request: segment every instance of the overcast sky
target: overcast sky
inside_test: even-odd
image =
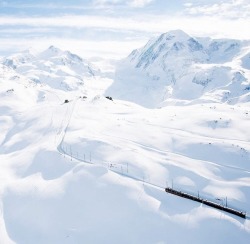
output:
[[[44,49],[51,45],[72,51],[86,58],[94,56],[121,58],[129,54],[132,50],[145,44],[149,38],[174,29],[181,29],[191,35],[198,36],[210,36],[216,38],[229,38],[250,39],[250,0],[221,0],[217,1],[213,0],[56,0],[52,1],[46,0],[0,0],[0,56],[32,47],[36,49]]]

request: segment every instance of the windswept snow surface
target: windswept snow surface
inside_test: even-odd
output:
[[[201,102],[226,102],[231,104],[235,104],[239,101],[243,102],[250,101],[250,63],[249,59],[250,47],[250,41],[245,41],[225,39],[198,38],[192,37],[180,30],[165,33],[151,40],[143,47],[132,52],[127,58],[120,62],[117,69],[114,82],[109,88],[106,93],[110,96],[120,99],[131,101],[149,108],[161,107],[167,104],[174,104],[179,103],[184,104],[197,102],[197,98]]]
[[[195,103],[184,106],[166,106],[159,109],[149,109],[128,101],[120,100],[110,101],[103,96],[112,80],[99,72],[93,75],[85,73],[80,74],[85,83],[78,89],[68,89],[58,83],[53,79],[43,80],[41,74],[45,69],[36,68],[49,53],[45,52],[41,57],[35,56],[35,61],[20,62],[13,67],[5,64],[0,66],[0,239],[0,243],[52,243],[177,243],[249,243],[250,235],[250,222],[249,217],[245,219],[184,199],[165,193],[163,188],[168,186],[202,196],[207,199],[246,211],[249,216],[250,210],[250,132],[249,128],[250,116],[250,104],[246,102],[233,104],[219,103]],[[50,58],[50,66],[58,70],[63,68],[58,62],[61,52]],[[75,84],[75,69],[66,65],[68,77],[68,84]],[[33,81],[29,78],[36,73],[41,82]],[[57,75],[59,81],[66,76],[52,71],[52,75]]]

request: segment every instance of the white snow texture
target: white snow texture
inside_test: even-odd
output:
[[[0,63],[0,243],[34,244],[123,243],[129,244],[166,243],[176,244],[185,243],[235,243],[248,244],[250,239],[250,74],[250,42],[237,40],[213,40],[209,38],[196,38],[178,30],[169,32],[151,40],[142,48],[134,51],[125,59],[116,63],[98,59],[92,64],[76,55],[52,46],[40,54],[29,50],[3,58]],[[172,187],[242,211],[246,211],[246,219],[164,192],[165,187]]]

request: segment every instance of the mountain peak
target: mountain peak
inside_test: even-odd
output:
[[[62,51],[61,50],[53,45],[52,45],[47,49],[54,52]]]
[[[188,34],[181,30],[172,30],[168,32],[167,32],[161,35],[163,36],[167,39],[165,40],[178,39],[178,41],[186,40],[190,38],[190,36]]]
[[[150,40],[143,48],[133,51],[129,56],[130,61],[134,63],[137,68],[141,68],[145,69],[154,63],[158,63],[158,67],[169,66],[165,61],[172,59],[172,57],[180,56],[184,57],[182,61],[187,60],[201,60],[206,59],[206,54],[204,53],[202,44],[199,41],[185,33],[184,31],[180,30],[173,30],[162,34],[158,37]],[[170,56],[171,58],[166,58]]]
[[[44,51],[39,54],[40,58],[48,58],[52,57],[57,56],[63,53],[64,52],[60,49],[52,45]]]

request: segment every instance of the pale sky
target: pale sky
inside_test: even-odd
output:
[[[85,58],[96,56],[111,58],[122,58],[126,56],[134,49],[143,46],[150,38],[170,30],[180,29],[194,36],[209,36],[215,38],[227,38],[250,39],[250,0],[222,0],[218,1],[212,0],[56,0],[52,1],[46,0],[0,0],[0,56],[6,55],[18,51],[24,50],[31,47],[38,50],[46,48],[51,45],[74,52]]]

